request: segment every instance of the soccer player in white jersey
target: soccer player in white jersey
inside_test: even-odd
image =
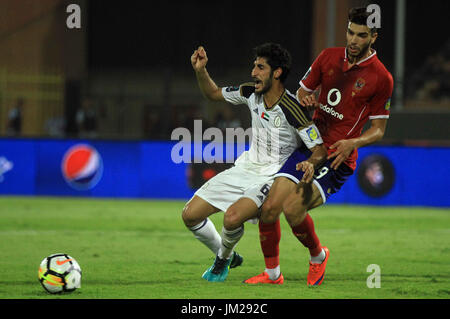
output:
[[[202,277],[209,281],[224,281],[228,275],[229,269],[242,265],[243,258],[235,252],[234,248],[244,233],[244,222],[258,216],[258,212],[269,192],[276,174],[294,150],[302,146],[306,154],[299,167],[304,173],[303,181],[310,182],[316,167],[326,159],[327,153],[319,132],[309,116],[300,105],[295,96],[286,90],[283,83],[289,72],[291,61],[290,53],[278,44],[267,43],[254,48],[255,58],[251,75],[255,83],[219,88],[207,73],[206,66],[208,60],[205,49],[201,46],[191,55],[191,62],[197,78],[198,84],[204,96],[213,101],[226,101],[232,104],[246,104],[249,108],[252,119],[252,137],[250,149],[242,153],[236,161],[234,166],[218,174],[203,185],[186,204],[182,213],[183,222],[193,233],[195,237],[209,248],[216,256],[214,264],[205,271]],[[221,237],[208,216],[220,211],[225,212]]]

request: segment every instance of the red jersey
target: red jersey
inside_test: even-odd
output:
[[[368,57],[360,61],[349,69],[345,47],[324,49],[316,59],[300,83],[301,87],[308,92],[314,91],[317,87],[321,86],[320,94],[318,100],[320,107],[315,110],[313,119],[318,128],[327,148],[338,140],[355,138],[360,136],[364,125],[369,119],[385,119],[389,118],[390,99],[393,88],[393,79],[391,75],[377,57],[375,51]],[[353,169],[356,169],[357,150],[355,149],[344,163]],[[329,154],[334,150],[328,150]]]

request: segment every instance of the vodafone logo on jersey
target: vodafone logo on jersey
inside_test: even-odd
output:
[[[63,158],[61,166],[62,174],[68,185],[77,190],[87,190],[91,189],[97,185],[101,178],[103,173],[103,161],[98,151],[92,146],[85,144],[76,144],[67,150]]]
[[[320,104],[320,109],[336,118],[337,118],[341,120],[345,117],[340,113],[334,110],[332,107],[337,106],[340,102],[342,97],[341,93],[338,89],[334,88],[329,90],[327,97],[327,105]]]
[[[341,94],[339,90],[335,88],[332,89],[328,91],[327,99],[328,105],[333,106],[335,106],[339,104],[341,100]]]

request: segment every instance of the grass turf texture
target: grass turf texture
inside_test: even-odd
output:
[[[450,298],[450,211],[446,209],[345,206],[328,205],[315,209],[312,214],[321,242],[331,250],[324,282],[321,287],[307,288],[306,281],[308,266],[308,252],[292,234],[283,217],[281,225],[280,262],[285,281],[284,285],[244,285],[242,281],[261,272],[264,267],[258,236],[257,225],[246,223],[244,235],[236,249],[245,257],[243,266],[232,269],[225,283],[209,283],[201,278],[202,273],[212,264],[214,257],[184,226],[180,217],[184,202],[174,201],[116,200],[67,198],[0,197],[0,298],[31,298],[92,299],[98,298],[195,299],[265,299],[366,298],[403,299]],[[83,273],[81,289],[66,295],[50,295],[43,290],[37,279],[38,265],[45,256],[59,252],[68,253],[80,263]],[[367,266],[371,264],[378,264],[381,270],[381,288],[368,288],[366,282],[368,275]],[[221,230],[223,213],[211,217],[217,228]]]

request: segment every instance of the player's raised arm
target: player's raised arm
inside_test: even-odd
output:
[[[208,61],[205,49],[201,45],[197,50],[195,50],[191,57],[191,63],[194,70],[197,78],[198,84],[203,95],[208,99],[214,101],[224,101],[224,99],[221,88],[219,88],[211,78],[208,73],[206,69],[206,65]]]

